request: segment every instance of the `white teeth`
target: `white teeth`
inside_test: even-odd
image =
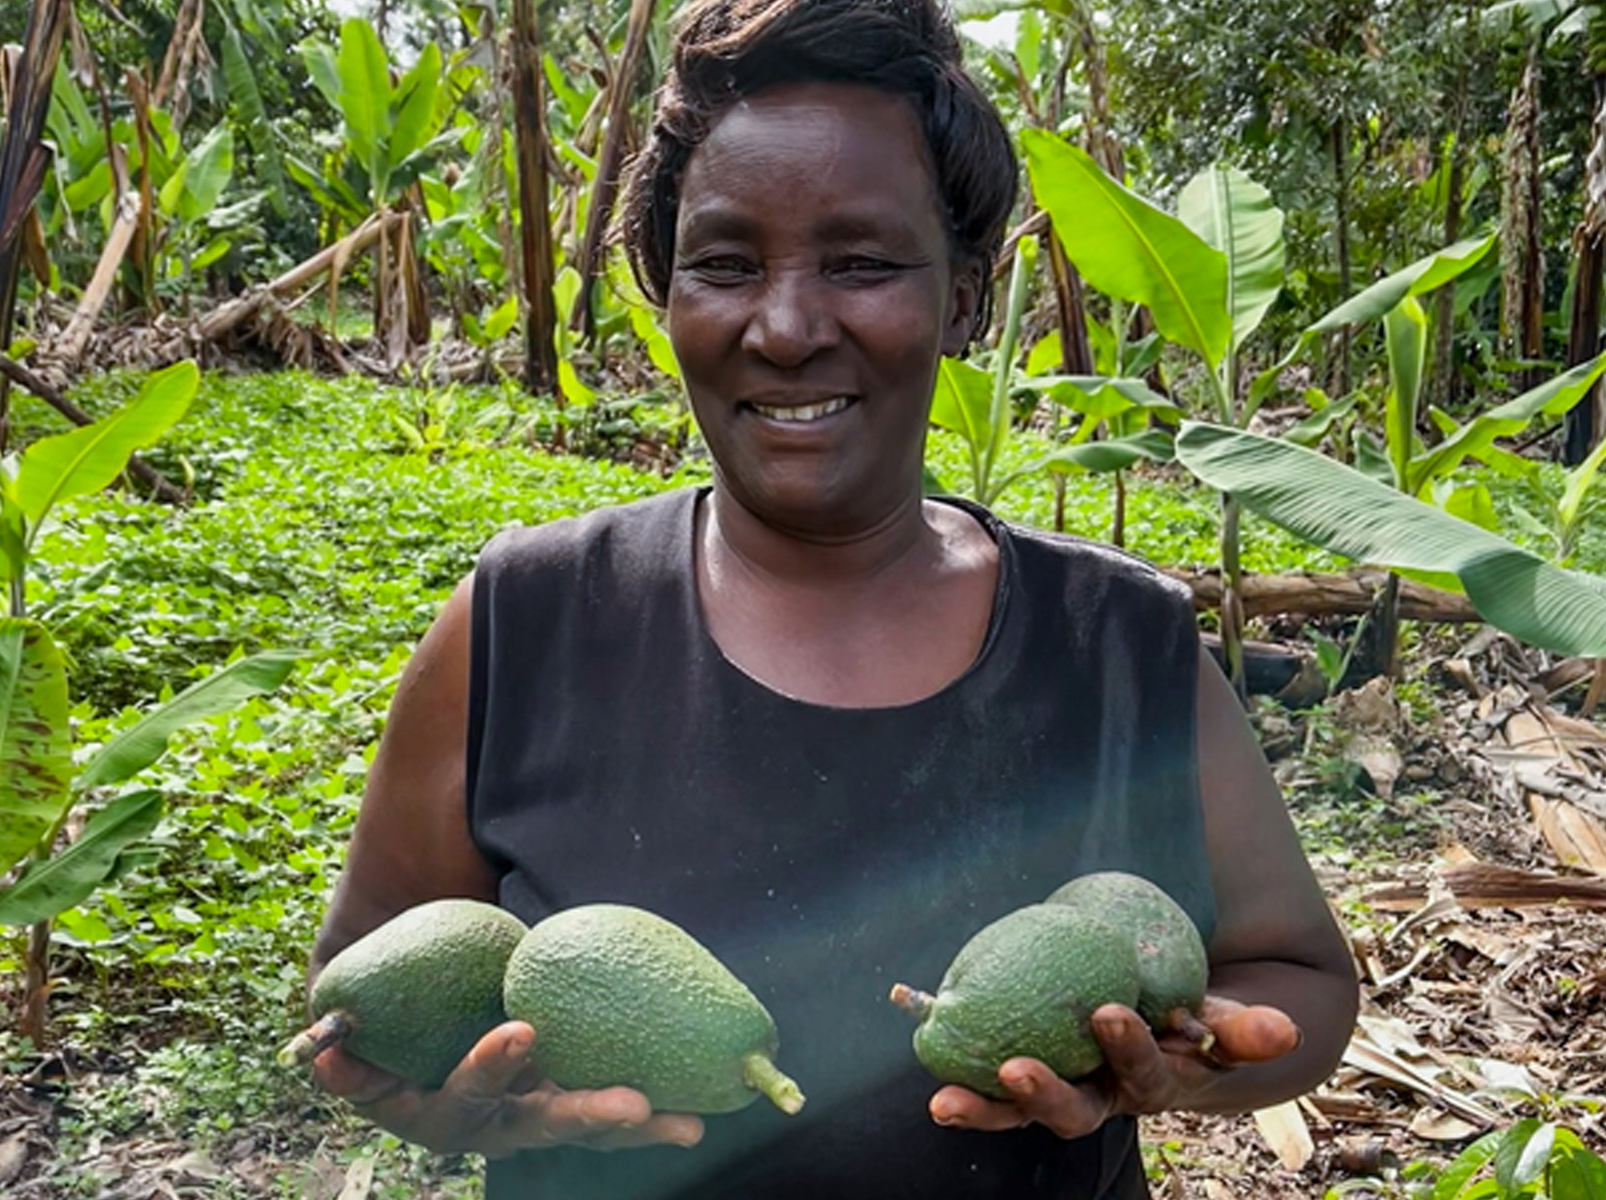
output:
[[[783,422],[806,422],[816,420],[843,410],[850,402],[848,397],[837,397],[820,403],[800,406],[774,407],[756,404],[751,405],[752,409],[761,416]]]

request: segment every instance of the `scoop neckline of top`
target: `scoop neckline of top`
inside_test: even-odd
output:
[[[988,662],[999,639],[1012,595],[1011,580],[1015,564],[1015,550],[1006,523],[980,504],[962,497],[932,494],[922,498],[957,509],[974,518],[999,550],[999,567],[986,634],[974,658],[964,670],[933,693],[904,704],[860,706],[821,704],[784,693],[745,670],[726,655],[709,629],[696,584],[696,532],[698,511],[713,489],[707,484],[687,489],[690,495],[680,527],[679,559],[687,569],[682,572],[682,587],[698,636],[706,652],[745,685],[769,699],[798,708],[833,714],[890,714],[910,712],[945,700],[971,681]]]

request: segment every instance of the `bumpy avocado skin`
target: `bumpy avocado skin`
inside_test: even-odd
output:
[[[1038,1058],[1063,1078],[1073,1079],[1090,1072],[1103,1058],[1089,1025],[1090,1014],[1103,1003],[1135,1004],[1140,991],[1130,941],[1118,927],[1063,905],[1038,904],[1019,909],[979,931],[954,958],[914,1038],[915,1056],[936,1078],[1002,1099],[1008,1095],[997,1079],[998,1068],[1012,1056]]]
[[[1096,917],[1125,929],[1133,942],[1140,993],[1134,1009],[1154,1028],[1162,1026],[1168,1014],[1179,1008],[1197,1010],[1203,998],[1209,977],[1206,950],[1190,917],[1168,894],[1148,880],[1124,872],[1108,871],[1085,875],[1063,885],[1049,897],[1047,903],[1067,906],[1089,917]]]
[[[346,1012],[354,1028],[341,1047],[357,1058],[428,1087],[439,1087],[481,1036],[506,1019],[502,1007],[502,983],[506,962],[527,928],[514,915],[492,905],[469,899],[440,899],[409,908],[341,951],[315,980],[309,999],[314,1017],[338,1010]]]
[[[775,1025],[761,1002],[713,954],[672,922],[644,910],[623,905],[593,904],[560,911],[533,926],[510,958],[505,974],[504,1003],[510,1017],[529,1022],[537,1032],[532,1059],[544,1076],[564,1088],[630,1087],[642,1092],[655,1110],[710,1114],[736,1111],[760,1095],[744,1078],[744,1058],[754,1052],[772,1058],[779,1042]]]

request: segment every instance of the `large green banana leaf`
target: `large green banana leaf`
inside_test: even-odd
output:
[[[213,211],[233,172],[233,134],[226,125],[217,125],[209,132],[204,139],[188,152],[159,192],[158,200],[161,210],[186,222],[194,222],[204,218]]]
[[[82,767],[75,783],[80,790],[123,782],[156,761],[165,751],[169,737],[178,730],[198,720],[230,710],[245,699],[275,690],[290,673],[299,657],[298,652],[279,650],[263,652],[236,662],[209,675],[104,744]]]
[[[22,926],[49,919],[85,901],[97,887],[117,870],[119,856],[133,842],[148,835],[160,821],[163,797],[155,790],[144,790],[119,797],[90,817],[77,839],[59,854],[28,867],[14,883],[0,891],[0,926]]]
[[[1240,170],[1217,165],[1197,174],[1185,187],[1178,200],[1178,217],[1207,243],[1227,256],[1227,308],[1233,322],[1232,347],[1242,346],[1259,325],[1282,290],[1285,264],[1284,213],[1274,205],[1271,193]]]
[[[1061,473],[1076,471],[1104,473],[1128,469],[1141,460],[1168,462],[1174,457],[1174,442],[1170,431],[1155,429],[1126,436],[1065,446],[1033,464],[1034,469],[1046,469]]]
[[[148,376],[136,399],[114,414],[83,428],[32,443],[20,457],[14,491],[22,511],[35,525],[54,504],[66,498],[94,492],[108,485],[126,466],[131,453],[155,441],[184,415],[198,387],[198,372],[194,363],[185,361]]]
[[[1416,492],[1434,479],[1447,475],[1467,457],[1482,459],[1488,456],[1496,439],[1521,434],[1537,416],[1559,417],[1578,404],[1606,371],[1606,352],[1593,360],[1577,365],[1523,394],[1476,417],[1464,426],[1456,427],[1447,415],[1435,411],[1435,418],[1447,432],[1439,444],[1414,458],[1410,465],[1407,490]]]
[[[392,173],[411,155],[425,144],[435,131],[436,97],[441,77],[441,60],[439,48],[432,43],[425,46],[413,68],[402,78],[393,95],[394,119],[386,133],[387,173]]]
[[[1469,270],[1484,258],[1495,245],[1496,235],[1465,240],[1427,256],[1377,282],[1329,312],[1305,330],[1306,338],[1382,317],[1407,296],[1417,296],[1433,291]]]
[[[1427,358],[1427,320],[1424,311],[1414,298],[1408,296],[1387,313],[1384,320],[1390,383],[1385,409],[1385,440],[1396,486],[1407,491],[1415,491],[1410,486],[1410,464],[1415,447],[1417,414]]]
[[[1149,410],[1161,420],[1173,423],[1181,416],[1181,411],[1171,399],[1154,391],[1141,378],[1094,376],[1038,376],[1025,381],[1032,391],[1045,392],[1053,402],[1097,421],[1107,419],[1134,408]]]
[[[1471,602],[1484,620],[1530,644],[1572,655],[1606,656],[1606,579],[1561,569],[1497,536],[1393,489],[1313,451],[1281,441],[1205,423],[1185,422],[1177,440],[1177,459],[1206,484],[1234,495],[1244,506],[1317,545],[1359,561],[1397,569],[1454,574]]]
[[[68,694],[64,657],[45,626],[29,619],[0,618],[0,876],[35,848],[60,819],[70,801],[68,786],[71,772]]]
[[[285,181],[281,152],[237,26],[223,13],[224,35],[222,46],[222,73],[230,100],[238,114],[273,211],[280,217],[288,216]]]
[[[339,79],[339,105],[353,154],[367,171],[374,188],[374,204],[382,202],[387,168],[385,143],[393,94],[386,53],[371,25],[363,19],[351,18],[342,24],[336,63]]]
[[[1021,134],[1034,196],[1048,213],[1068,258],[1091,285],[1113,297],[1147,306],[1161,335],[1196,351],[1213,371],[1227,350],[1234,327],[1227,308],[1227,259],[1185,225],[1111,179],[1085,152],[1048,133],[1028,129]]]
[[[989,373],[963,360],[944,358],[939,366],[929,418],[932,424],[959,435],[974,453],[984,452],[992,437],[991,414],[993,379]]]

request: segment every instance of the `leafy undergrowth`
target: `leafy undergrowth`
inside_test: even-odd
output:
[[[369,1179],[374,1196],[476,1196],[474,1164],[433,1158],[377,1133],[271,1062],[273,1051],[298,1019],[303,962],[337,873],[384,710],[411,648],[487,537],[507,525],[544,521],[706,480],[706,464],[694,449],[681,454],[685,415],[674,404],[617,405],[563,418],[510,392],[468,388],[429,393],[286,373],[207,376],[195,408],[150,460],[193,489],[194,503],[179,511],[108,493],[66,507],[40,543],[44,574],[30,586],[30,611],[52,622],[71,654],[79,743],[91,747],[134,721],[138,709],[242,653],[296,646],[305,657],[286,687],[179,737],[151,781],[169,795],[168,814],[132,871],[57,924],[52,1044],[44,1053],[0,1034],[0,1173],[21,1162],[7,1194],[33,1199],[78,1196],[332,1197]],[[1351,865],[1356,854],[1414,853],[1443,839],[1428,789],[1384,805],[1355,791],[1353,776],[1322,759],[1321,732],[1305,724],[1295,810],[1317,862]],[[1173,565],[1214,562],[1216,500],[1171,470],[1139,471],[1128,485],[1128,544],[1133,551]],[[1248,525],[1245,564],[1255,570],[1330,569],[1338,564],[1272,529]],[[1107,531],[1114,491],[1107,479],[1073,475],[1066,484],[1067,530],[1096,538]],[[1047,481],[1028,479],[995,505],[1003,516],[1050,526],[1056,501]],[[105,411],[137,387],[137,378],[112,376],[74,395],[90,411]],[[0,936],[0,1000],[14,1005],[23,942],[15,931]],[[938,434],[932,462],[946,479],[963,478],[961,447]],[[53,415],[22,402],[18,421],[54,430]],[[553,455],[540,448],[558,432],[588,455]],[[1583,552],[1606,562],[1599,536]]]

